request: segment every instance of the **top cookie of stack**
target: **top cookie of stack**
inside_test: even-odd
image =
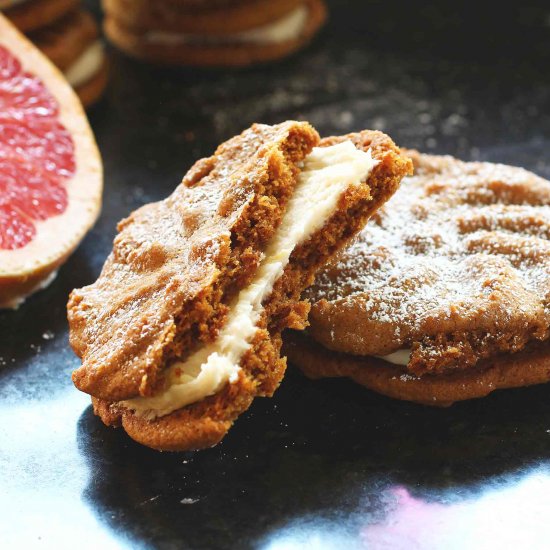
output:
[[[221,0],[102,0],[106,14],[105,32],[113,43],[130,55],[149,61],[170,64],[214,66],[242,66],[279,59],[299,50],[314,36],[326,19],[326,8],[323,0]]]
[[[107,64],[97,25],[91,15],[81,8],[79,0],[0,0],[0,9],[12,23],[28,36],[43,53],[60,69],[79,96],[86,107],[96,101],[104,90],[107,78]]]

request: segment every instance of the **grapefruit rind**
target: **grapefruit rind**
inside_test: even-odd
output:
[[[76,247],[97,219],[100,211],[103,181],[103,171],[99,152],[80,101],[59,70],[52,64],[0,14],[0,43],[16,56],[25,70],[35,75],[42,80],[59,104],[58,120],[63,124],[73,139],[75,148],[76,171],[73,177],[63,182],[69,199],[66,210],[60,215],[34,222],[37,232],[33,240],[24,247],[13,250],[0,250],[0,307],[11,307],[40,286],[69,255]]]

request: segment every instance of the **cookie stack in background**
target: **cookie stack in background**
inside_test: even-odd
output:
[[[0,9],[18,29],[26,34],[64,74],[79,96],[84,106],[88,106],[98,100],[104,90],[107,80],[107,62],[97,24],[91,15],[82,9],[78,0],[0,0]]]
[[[104,0],[106,34],[113,43],[127,53],[138,58],[158,63],[204,66],[243,66],[280,59],[304,47],[322,26],[326,18],[326,7],[323,0]]]

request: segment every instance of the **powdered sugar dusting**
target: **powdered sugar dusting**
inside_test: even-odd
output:
[[[413,360],[423,354],[423,359],[450,349],[449,340],[463,339],[464,333],[475,333],[475,343],[469,342],[470,349],[493,345],[502,350],[517,351],[530,339],[545,339],[549,336],[550,316],[550,183],[522,169],[487,163],[464,163],[448,157],[427,156],[412,152],[416,167],[416,176],[405,179],[397,193],[375,216],[350,247],[330,266],[321,273],[308,296],[315,301],[325,298],[329,303],[314,304],[311,317],[313,335],[334,349],[361,354],[385,355],[401,348],[413,348]],[[356,323],[346,325],[344,316],[354,314]],[[444,340],[437,340],[440,334],[446,335]]]

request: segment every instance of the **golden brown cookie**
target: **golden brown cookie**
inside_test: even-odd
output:
[[[62,70],[66,77],[73,86],[84,106],[88,107],[100,98],[107,84],[108,70],[108,65],[102,44],[99,38],[99,29],[93,17],[87,12],[80,10],[73,10],[51,25],[29,34],[29,37],[38,47],[45,54]]]
[[[27,33],[49,25],[53,23],[78,6],[78,0],[29,0],[10,8],[6,9],[4,13],[19,30]]]
[[[224,35],[241,32],[268,24],[283,17],[302,4],[305,0],[254,0],[230,2],[193,4],[175,0],[103,0],[103,6],[106,14],[120,25],[136,33],[152,30],[211,35]]]
[[[99,30],[96,22],[90,14],[82,10],[73,10],[53,24],[29,34],[29,37],[39,48],[45,54],[63,71],[66,77],[75,89],[85,107],[89,106],[98,100],[106,87],[108,74],[108,65],[102,44],[99,38]]]
[[[92,42],[98,39],[99,35],[98,25],[90,14],[82,10],[77,9],[70,12],[52,24],[28,35],[31,41],[62,71],[66,70],[85,50]]]
[[[502,361],[503,355],[519,353],[526,347],[547,341],[550,334],[550,183],[520,168],[486,163],[465,163],[452,158],[424,155],[411,151],[416,175],[404,180],[400,189],[389,203],[379,210],[351,246],[317,275],[316,284],[305,294],[313,303],[309,318],[309,336],[328,350],[360,357],[363,364],[379,368],[384,365],[393,373],[392,364],[399,364],[399,371],[426,382],[426,387],[442,388],[434,379],[462,370],[466,379],[473,380],[489,361]],[[508,368],[510,380],[502,383],[516,384],[517,379]],[[328,372],[329,368],[318,363],[319,371]],[[313,363],[309,360],[308,373],[313,373]],[[355,369],[359,359],[349,358]],[[445,396],[433,395],[434,399],[447,400]],[[468,389],[465,396],[475,393]]]
[[[550,346],[548,342],[529,345],[526,349],[514,354],[504,354],[480,361],[474,368],[435,376],[429,375],[418,377],[409,373],[402,367],[372,356],[359,356],[331,351],[316,342],[305,334],[289,330],[284,336],[283,354],[287,355],[290,364],[298,366],[305,375],[312,379],[346,377],[376,392],[395,399],[410,401],[426,405],[445,407],[462,400],[484,397],[495,390],[521,387],[550,382]]]
[[[71,346],[84,362],[72,375],[77,387],[93,396],[94,409],[107,425],[122,425],[132,438],[146,445],[162,450],[181,450],[206,447],[220,441],[238,415],[245,411],[255,397],[273,394],[285,371],[285,360],[280,358],[280,333],[285,327],[303,328],[308,306],[299,299],[302,289],[312,282],[316,270],[360,229],[370,214],[395,191],[402,177],[411,171],[411,163],[385,134],[368,131],[320,142],[317,133],[308,123],[288,122],[274,126],[256,125],[220,146],[212,157],[198,161],[170,197],[158,203],[146,205],[121,222],[114,246],[97,283],[73,292],[68,307]]]
[[[304,16],[297,14],[302,23],[293,14],[292,25],[299,24],[298,30],[289,38],[278,39],[271,34],[269,40],[262,42],[255,34],[254,38],[231,35],[220,37],[194,34],[186,37],[172,35],[152,30],[137,32],[123,25],[115,18],[108,16],[104,23],[105,33],[113,43],[128,54],[147,61],[164,64],[175,64],[201,66],[243,66],[276,60],[287,56],[304,47],[313,37],[323,24],[326,18],[326,8],[323,0],[305,0],[303,9],[307,10]]]
[[[413,350],[407,367],[414,374],[469,368],[479,360],[499,353],[519,351],[528,341],[548,339],[550,327],[550,183],[520,168],[486,163],[465,163],[449,157],[437,157],[410,152],[415,164],[415,176],[404,181],[400,190],[388,205],[380,210],[354,243],[330,266],[321,273],[309,295],[314,303],[310,317],[312,337],[330,349],[358,355],[384,356],[404,348]]]

